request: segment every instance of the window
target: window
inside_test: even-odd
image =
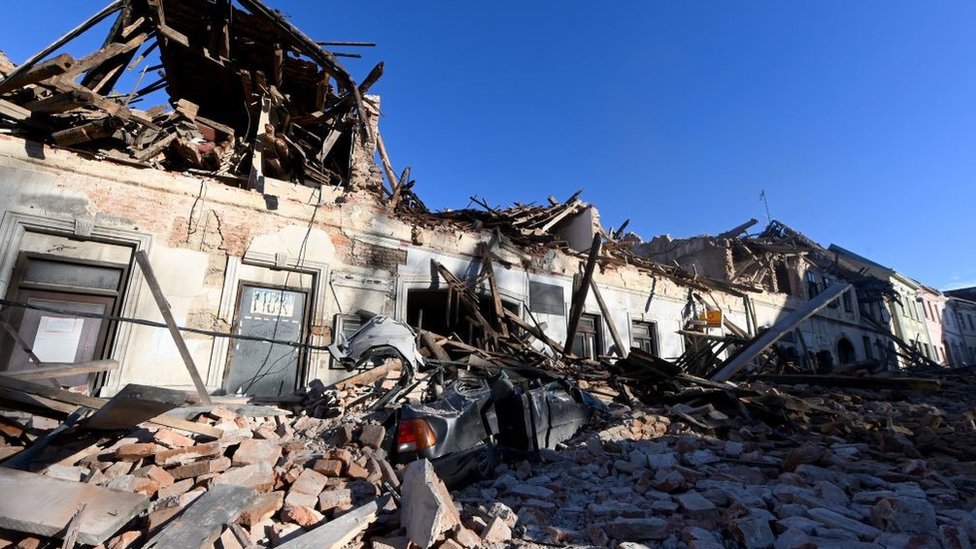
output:
[[[651,322],[632,322],[632,346],[638,348],[644,352],[655,356],[659,356],[658,351],[656,323]]]
[[[862,336],[862,343],[864,350],[866,359],[874,359],[872,347],[872,342],[868,336]]]
[[[364,323],[363,318],[358,315],[350,314],[335,314],[333,333],[333,340],[337,341],[340,334],[347,340],[361,328]],[[330,362],[330,367],[334,369],[343,368],[340,362],[333,356]]]
[[[842,295],[842,299],[844,311],[848,313],[852,313],[854,309],[853,304],[852,290],[848,290]]]
[[[577,357],[595,359],[602,353],[602,340],[601,319],[598,315],[588,314],[583,314],[580,318],[573,344],[572,353]]]
[[[970,330],[976,330],[976,327],[974,327],[973,319],[971,315],[967,314],[967,318]]]
[[[816,296],[819,292],[819,286],[816,274],[811,271],[807,271],[806,276],[808,296],[808,299],[811,299]]]
[[[529,305],[530,311],[537,313],[560,315],[564,315],[565,304],[563,287],[555,285],[534,281],[530,281],[529,286]]]
[[[930,348],[928,344],[926,343],[922,343],[922,347],[923,353],[926,358],[932,358],[930,352]]]

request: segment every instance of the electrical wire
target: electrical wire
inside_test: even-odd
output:
[[[75,317],[124,322],[158,328],[169,328],[166,323],[137,318],[84,312],[40,305],[18,302],[0,298],[0,306],[22,308],[36,310]],[[315,345],[299,342],[295,342],[257,336],[251,336],[180,326],[176,326],[179,331],[215,337],[287,345],[298,348],[324,351],[328,350],[328,346]]]

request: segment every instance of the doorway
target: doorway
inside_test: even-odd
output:
[[[852,342],[845,337],[842,337],[837,344],[837,353],[839,364],[850,364],[856,362],[856,354]]]
[[[18,258],[7,300],[27,306],[9,306],[0,315],[21,338],[42,363],[74,363],[106,358],[117,323],[107,319],[73,314],[104,316],[117,314],[128,272],[128,265],[82,260],[23,251]],[[5,371],[20,371],[37,367],[31,360],[27,350],[17,343],[12,336],[3,331],[0,349],[0,367]],[[55,379],[61,386],[91,385],[95,378],[86,374]]]
[[[298,384],[304,357],[301,346],[289,345],[303,343],[307,334],[306,324],[308,301],[308,294],[300,290],[247,283],[241,283],[233,334],[266,339],[274,342],[258,340],[238,339],[233,342],[224,374],[223,389],[227,394],[239,394],[258,397],[275,398],[293,394]]]

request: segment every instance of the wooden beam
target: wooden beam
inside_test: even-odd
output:
[[[7,75],[5,79],[0,80],[0,91],[2,91],[5,82],[12,81],[21,74],[29,70],[39,61],[59,49],[68,42],[93,26],[116,11],[122,8],[125,0],[116,0],[88,19],[83,22],[40,52],[39,52],[23,63]]]
[[[2,93],[28,85],[33,84],[64,73],[74,65],[75,61],[73,57],[68,54],[61,54],[53,58],[37,65],[30,69],[23,72],[16,76],[8,76],[6,79],[0,80],[0,93]]]
[[[396,193],[398,181],[393,168],[389,157],[381,134],[377,131],[376,141],[377,147],[383,168],[387,178],[390,188],[390,194],[392,195]]]
[[[97,360],[93,361],[76,363],[46,363],[41,367],[32,370],[12,371],[0,372],[0,375],[12,378],[24,380],[32,380],[47,379],[114,370],[119,367],[119,363],[114,360]]]
[[[180,332],[165,296],[162,291],[151,265],[148,256],[144,250],[137,250],[135,254],[135,258],[142,272],[177,348],[182,358],[202,402],[207,405],[212,404],[209,394],[195,365],[191,354]]]
[[[618,332],[610,312],[603,298],[598,285],[593,278],[590,278],[590,286],[596,299],[606,324],[609,329],[615,347],[615,351],[618,356],[622,358],[626,358],[628,353],[627,348],[624,343]]]
[[[839,283],[830,286],[812,299],[804,303],[797,309],[779,320],[765,332],[756,338],[738,353],[729,359],[715,375],[711,376],[712,381],[726,381],[738,372],[787,333],[791,331],[808,318],[825,307],[842,294],[850,289],[852,285]]]
[[[141,33],[124,43],[117,42],[110,44],[94,53],[79,60],[68,70],[63,73],[62,77],[73,79],[83,73],[95,68],[112,59],[129,52],[139,47],[148,37],[148,33]]]
[[[389,208],[394,211],[402,196],[403,191],[407,188],[411,171],[409,166],[403,170],[398,183],[391,196],[389,202]]]
[[[436,340],[430,332],[422,329],[419,332],[420,338],[423,343],[427,347],[437,360],[444,361],[450,361],[451,359],[447,352],[444,349]]]
[[[482,252],[483,270],[487,277],[491,294],[493,307],[502,337],[507,337],[509,335],[504,308],[494,272],[490,250],[488,244],[481,243]],[[397,194],[396,192],[393,199],[395,199]]]
[[[332,54],[322,48],[314,41],[293,25],[278,12],[269,8],[260,0],[239,0],[240,4],[252,13],[263,17],[293,42],[297,49],[311,58],[321,65],[348,91],[352,93],[359,115],[360,120],[367,135],[369,134],[369,126],[366,119],[367,111],[363,103],[362,95],[353,78]]]
[[[51,136],[58,146],[65,147],[89,142],[94,140],[111,136],[121,125],[121,121],[115,118],[108,117],[103,119],[90,122],[81,125],[70,127],[64,130],[54,132]]]
[[[384,364],[364,371],[336,382],[328,388],[343,390],[355,386],[372,384],[386,377],[392,371],[396,365],[396,361],[389,361]]]
[[[567,329],[567,333],[566,340],[564,345],[563,354],[568,354],[572,348],[573,343],[578,327],[579,321],[583,312],[585,299],[589,289],[590,283],[602,245],[602,236],[595,233],[579,287],[574,294],[572,299],[571,312]]]
[[[514,313],[506,309],[505,312],[506,316],[511,322],[551,348],[556,355],[562,354],[566,358],[575,358],[571,354],[562,352],[563,344],[552,339],[538,326],[531,325]]]
[[[266,95],[261,97],[261,108],[254,140],[252,157],[251,162],[251,168],[248,179],[248,188],[253,190],[264,191],[263,158],[263,152],[266,129],[270,119],[271,98]]]

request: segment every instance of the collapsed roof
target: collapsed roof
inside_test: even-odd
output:
[[[261,190],[264,175],[311,185],[350,185],[355,137],[372,138],[367,118],[379,108],[364,95],[384,72],[380,62],[358,84],[334,54],[298,30],[279,13],[268,8],[261,0],[117,0],[17,67],[0,61],[0,131],[142,166],[226,176],[241,185]],[[102,48],[78,60],[65,53],[49,57],[82,33],[109,17],[116,17]],[[159,65],[143,67],[133,90],[127,93],[114,89],[124,72],[153,61],[158,54]],[[165,89],[169,104],[137,109],[139,100]]]

